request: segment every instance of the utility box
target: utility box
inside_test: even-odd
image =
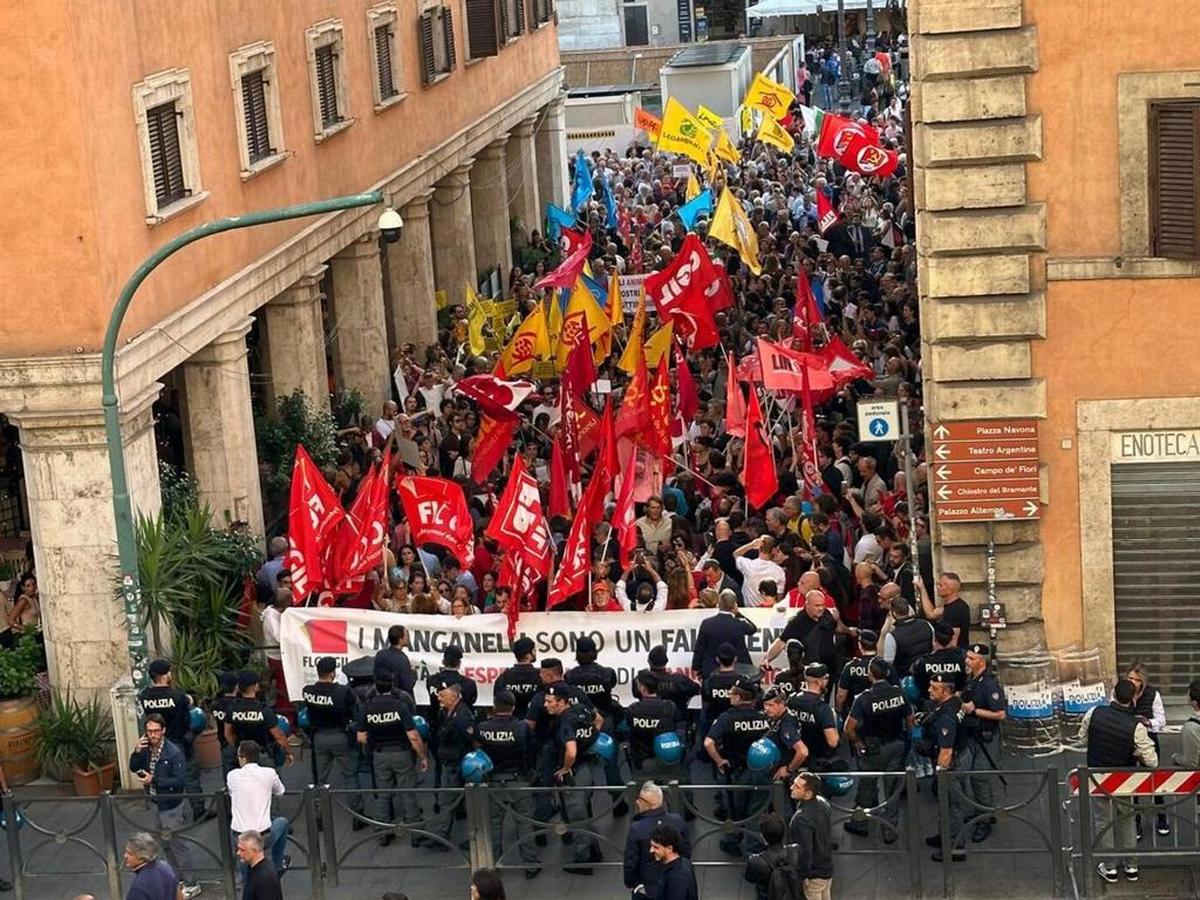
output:
[[[737,134],[736,116],[742,100],[754,76],[751,50],[747,45],[734,43],[698,44],[680,50],[660,70],[660,79],[664,108],[668,98],[674,98],[693,113],[700,103],[724,119],[730,135]]]

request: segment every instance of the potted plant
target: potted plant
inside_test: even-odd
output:
[[[78,725],[77,705],[71,700],[70,696],[54,691],[47,706],[36,723],[34,747],[37,762],[46,776],[61,782],[71,780],[71,769],[74,759],[74,738]]]
[[[36,677],[41,665],[41,651],[33,634],[23,634],[13,649],[0,651],[0,760],[10,784],[17,785],[27,783],[37,778],[39,773],[35,751],[36,731],[39,713],[35,692]]]
[[[75,702],[78,718],[78,724],[74,739],[74,750],[71,773],[77,796],[97,796],[106,791],[112,791],[115,775],[115,735],[111,714],[99,698],[93,697],[83,704]]]

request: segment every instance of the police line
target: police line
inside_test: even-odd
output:
[[[501,614],[472,615],[458,619],[443,615],[413,615],[331,608],[292,608],[283,612],[280,641],[282,661],[290,696],[295,701],[304,685],[316,680],[315,661],[322,656],[334,656],[340,664],[375,653],[386,646],[388,628],[401,623],[408,629],[409,645],[406,650],[418,678],[416,700],[427,701],[423,678],[441,668],[443,651],[452,644],[463,648],[462,674],[478,683],[479,705],[490,705],[494,680],[515,662],[507,632],[507,618]],[[600,663],[616,669],[618,682],[615,694],[625,702],[632,701],[631,686],[637,672],[648,667],[647,656],[653,646],[665,646],[670,671],[689,671],[698,630],[703,619],[718,613],[712,609],[653,612],[522,613],[517,635],[533,639],[538,659],[556,656],[568,670],[575,665],[575,643],[579,636],[590,636],[597,645]],[[782,631],[790,614],[764,608],[742,610],[760,629],[746,640],[755,663]]]

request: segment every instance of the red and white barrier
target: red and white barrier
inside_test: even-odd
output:
[[[1200,771],[1143,770],[1118,772],[1094,771],[1089,772],[1089,795],[1096,796],[1162,795],[1190,794],[1200,790]],[[1078,770],[1073,770],[1068,777],[1070,792],[1079,793],[1079,776]]]

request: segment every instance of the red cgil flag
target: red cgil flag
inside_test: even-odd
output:
[[[803,373],[802,405],[803,409],[803,422],[802,471],[805,493],[810,500],[814,499],[822,493],[822,480],[817,452],[816,431],[812,393],[809,381],[809,370],[805,366]]]
[[[481,418],[481,422],[471,461],[471,480],[477,484],[483,484],[502,458],[512,442],[519,419],[515,417],[500,419],[493,418],[483,414]]]
[[[638,449],[633,447],[629,464],[621,475],[621,482],[613,515],[612,523],[617,532],[621,567],[626,570],[632,566],[633,553],[637,546],[638,534],[634,498],[636,479],[635,473]]]
[[[731,352],[727,357],[726,402],[725,414],[726,418],[725,429],[726,433],[734,437],[745,437],[746,415],[746,402],[740,387],[735,360]]]
[[[550,588],[547,600],[547,608],[551,609],[567,600],[584,588],[588,571],[590,567],[590,537],[594,524],[592,519],[588,514],[588,503],[585,501],[580,504],[566,542],[563,555]]]
[[[650,391],[649,402],[649,420],[643,432],[647,448],[652,450],[656,455],[669,457],[671,453],[670,433],[671,429],[671,396],[667,355],[663,354],[659,361],[655,381]]]
[[[551,549],[548,530],[537,482],[528,472],[522,459],[519,455],[515,460],[506,486],[497,502],[495,511],[487,527],[485,534],[507,550],[520,553],[543,578],[548,573],[551,560]]]
[[[619,474],[619,466],[617,450],[617,441],[614,416],[612,408],[612,399],[610,395],[606,403],[600,426],[600,452],[597,462],[597,469],[602,468],[610,482]]]
[[[572,392],[564,387],[560,392],[560,418],[557,437],[561,442],[562,462],[570,498],[577,500],[579,496],[582,474],[582,450],[579,433],[579,408],[584,405]]]
[[[758,399],[756,390],[751,386],[746,422],[746,432],[742,478],[748,504],[753,508],[764,508],[778,492],[778,481],[773,448],[766,429]]]
[[[336,594],[353,593],[361,588],[364,575],[381,566],[387,537],[390,511],[387,475],[390,465],[390,449],[379,465],[371,468],[361,482],[352,506],[335,531],[328,559],[327,583]]]
[[[312,593],[323,589],[326,585],[323,562],[331,533],[345,515],[336,495],[303,446],[297,444],[289,500],[288,537],[289,545],[284,564],[291,573],[293,603],[301,603]]]
[[[469,568],[474,562],[474,526],[461,485],[447,479],[434,477],[402,476],[397,481],[397,488],[411,531],[413,545],[432,543],[449,548],[464,569]]]
[[[666,268],[650,274],[644,281],[644,288],[648,299],[652,301],[662,323],[673,322],[676,335],[684,339],[689,349],[698,350],[717,345],[720,341],[710,304],[720,296],[723,286],[721,277],[703,244],[694,233],[688,233],[675,257]]]
[[[482,413],[496,419],[516,418],[519,405],[536,389],[534,384],[524,380],[508,381],[491,374],[481,374],[459,379],[454,386],[455,390],[477,403]]]
[[[824,190],[818,190],[816,199],[817,217],[817,226],[821,236],[837,222],[839,217],[827,194]],[[802,271],[799,278],[804,279],[808,276]]]
[[[676,367],[678,402],[677,408],[685,423],[690,423],[700,407],[699,395],[688,363],[680,347],[676,344],[674,348]]]
[[[811,353],[812,345],[812,329],[821,323],[822,319],[818,305],[806,272],[801,270],[797,278],[796,294],[793,312],[793,335],[801,340],[801,350]]]

